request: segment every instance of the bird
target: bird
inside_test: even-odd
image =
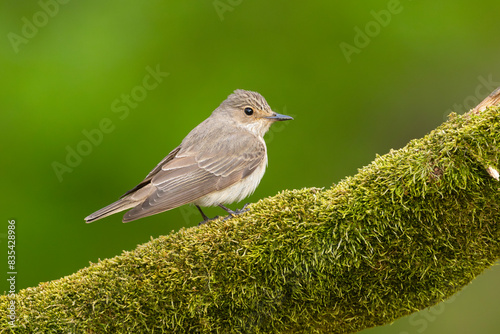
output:
[[[181,144],[171,151],[141,182],[121,196],[119,200],[83,218],[88,223],[128,209],[121,221],[128,222],[170,210],[186,204],[194,204],[201,214],[203,219],[202,224],[218,217],[211,219],[202,211],[201,207],[219,206],[230,215],[225,218],[230,218],[247,211],[246,206],[238,210],[230,210],[225,205],[240,201],[253,193],[259,184],[265,172],[268,162],[266,144],[263,137],[274,122],[292,120],[292,117],[274,112],[261,94],[253,91],[237,89],[212,112],[210,116],[197,126],[182,140]]]

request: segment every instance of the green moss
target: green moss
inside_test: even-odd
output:
[[[499,183],[485,172],[489,165],[499,170],[500,115],[499,108],[486,110],[478,115],[451,116],[450,120],[422,139],[414,140],[402,149],[377,157],[373,163],[329,189],[287,190],[252,205],[250,212],[228,221],[218,221],[158,238],[114,258],[101,261],[64,278],[20,291],[16,296],[17,317],[15,333],[62,333],[221,332],[250,333],[289,332],[348,333],[391,322],[400,317],[433,305],[449,297],[462,288],[500,257]],[[7,296],[1,296],[0,307],[4,313],[8,302]],[[6,317],[1,317],[0,328],[9,333]]]

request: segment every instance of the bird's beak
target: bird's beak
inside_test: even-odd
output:
[[[276,121],[280,121],[293,120],[293,118],[289,116],[281,114],[275,113],[271,116],[265,117],[265,118]]]

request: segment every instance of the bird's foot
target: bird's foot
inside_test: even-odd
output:
[[[250,210],[246,208],[249,204],[250,203],[246,203],[241,209],[232,210],[226,207],[221,204],[219,204],[219,208],[220,207],[229,213],[230,214],[226,217],[225,217],[223,221],[225,221],[234,217],[242,213],[249,211]]]
[[[209,218],[205,216],[204,218],[206,218],[197,225],[199,226],[205,224],[211,221],[216,220],[220,218],[220,216],[216,216],[213,218]]]
[[[246,208],[249,204],[250,203],[246,203],[241,209],[232,210],[228,208],[221,204],[219,204],[219,208],[220,207],[229,213],[229,215],[222,220],[225,221],[234,217],[242,213],[249,211],[250,210]],[[204,214],[200,207],[197,204],[196,206],[200,212],[204,220],[199,223],[198,226],[202,225],[209,222],[220,218],[219,216],[213,217],[215,218],[210,218]]]
[[[208,222],[215,220],[219,218],[219,216],[217,216],[213,218],[209,218],[201,209],[198,205],[195,205],[201,214],[204,220],[199,223],[198,226],[202,225]]]

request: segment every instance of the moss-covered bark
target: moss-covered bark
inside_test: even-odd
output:
[[[410,142],[406,147],[378,157],[368,166],[329,189],[287,190],[250,206],[250,212],[228,221],[217,221],[198,227],[189,228],[151,241],[119,256],[92,265],[64,278],[20,291],[15,297],[17,312],[15,333],[64,333],[219,332],[223,333],[294,332],[348,333],[386,323],[444,300],[462,288],[500,257],[500,209],[499,183],[487,171],[487,167],[499,170],[500,116],[499,107],[462,116],[452,115],[449,120],[424,138]],[[9,297],[1,296],[0,303],[1,314],[8,307]],[[1,317],[0,328],[10,333],[6,317]]]

